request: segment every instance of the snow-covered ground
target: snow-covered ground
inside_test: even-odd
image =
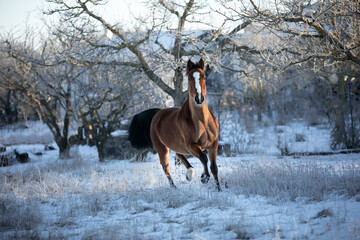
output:
[[[0,129],[0,143],[4,144],[8,144],[12,145],[21,143],[22,144],[43,143],[44,144],[53,142],[53,137],[48,127],[44,124],[38,121],[28,121],[23,123],[19,123],[7,126]]]
[[[170,167],[177,189],[171,189],[158,161],[157,155],[149,154],[146,162],[132,162],[131,160],[98,162],[96,149],[85,146],[73,148],[71,152],[73,158],[66,160],[58,160],[57,151],[45,151],[42,144],[19,145],[9,146],[8,152],[16,148],[20,151],[28,151],[31,159],[30,163],[0,168],[0,239],[22,239],[26,238],[45,239],[360,239],[360,154],[335,155],[325,156],[279,157],[276,151],[279,135],[294,153],[299,144],[304,144],[300,151],[307,151],[324,149],[326,144],[319,140],[330,136],[324,127],[311,129],[300,123],[294,123],[296,127],[287,126],[262,128],[246,136],[248,148],[260,149],[251,154],[242,154],[232,157],[218,156],[219,175],[223,191],[217,193],[212,180],[206,185],[201,184],[200,179],[202,168],[200,161],[194,158],[189,159],[195,169],[195,175],[192,182],[188,182],[185,177],[186,171],[184,166],[175,166],[174,161],[170,161]],[[305,140],[298,141],[294,138],[300,132]],[[271,150],[267,152],[259,147],[262,143]],[[41,151],[45,154],[38,157],[32,153]],[[253,136],[262,135],[262,139],[258,139]],[[308,134],[300,128],[309,129]]]
[[[330,146],[330,131],[331,127],[325,124],[324,125],[312,126],[304,122],[294,122],[287,125],[275,125],[266,121],[260,125],[256,120],[246,121],[251,123],[244,124],[237,115],[229,114],[227,113],[222,116],[221,129],[221,140],[226,143],[230,143],[233,151],[241,154],[246,153],[266,155],[280,155],[283,150],[287,151],[288,153],[311,152],[324,152],[331,151]]]

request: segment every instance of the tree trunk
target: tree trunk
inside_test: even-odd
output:
[[[332,131],[332,140],[331,147],[332,149],[343,148],[348,148],[347,134],[346,129],[346,125],[343,111],[340,108],[339,110],[339,105],[335,110],[335,125]]]
[[[181,107],[185,101],[187,97],[187,93],[186,92],[183,92],[179,93],[175,94],[177,95],[171,96],[173,98],[174,102],[174,107]]]
[[[174,94],[170,96],[173,98],[174,102],[174,107],[181,107],[184,102],[185,102],[187,96],[187,92],[183,92],[183,76],[182,69],[183,68],[179,67],[175,70],[175,74],[173,79],[174,85]]]
[[[69,158],[69,154],[70,146],[68,141],[67,138],[60,136],[55,138],[55,142],[56,142],[59,148],[59,157],[60,159],[64,159]]]
[[[259,105],[258,107],[257,118],[257,119],[260,123],[262,120],[262,109],[263,111],[262,106],[263,105]]]
[[[104,147],[105,142],[102,142],[98,140],[96,140],[96,146],[98,153],[99,161],[102,162],[103,162],[105,158],[105,154]]]

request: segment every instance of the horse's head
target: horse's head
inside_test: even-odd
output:
[[[205,99],[206,93],[205,75],[204,70],[204,62],[202,58],[198,63],[194,63],[190,60],[188,60],[187,66],[188,84],[189,100],[193,99],[196,105],[201,106]]]

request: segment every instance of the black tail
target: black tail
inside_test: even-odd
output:
[[[153,145],[150,136],[150,128],[151,122],[156,113],[160,111],[162,109],[154,108],[153,109],[149,109],[135,115],[132,120],[130,125],[129,132],[129,138],[128,138],[131,144],[131,146],[138,149],[153,148]]]

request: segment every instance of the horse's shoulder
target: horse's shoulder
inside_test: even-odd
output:
[[[217,128],[219,128],[219,126],[216,118],[212,111],[209,109],[210,115],[213,121]]]

